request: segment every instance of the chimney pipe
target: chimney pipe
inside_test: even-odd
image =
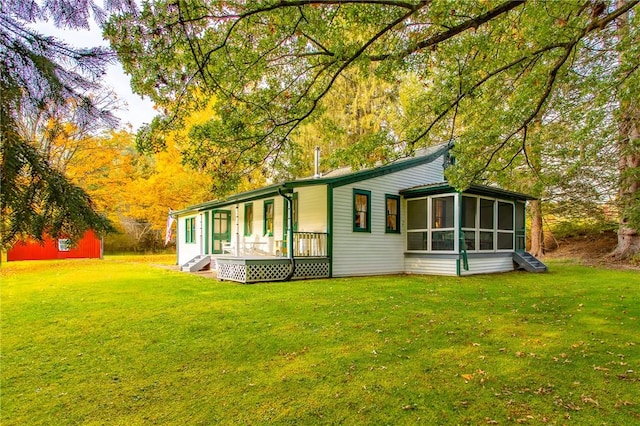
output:
[[[321,177],[320,170],[320,147],[316,146],[315,148],[314,163],[314,178],[316,178],[316,179]]]

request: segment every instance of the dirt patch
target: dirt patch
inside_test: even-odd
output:
[[[609,256],[613,251],[617,244],[617,233],[609,231],[595,234],[580,235],[559,239],[550,238],[545,241],[546,247],[550,247],[549,251],[545,254],[545,258],[552,259],[571,259],[576,260],[583,264],[625,269],[633,269],[640,270],[640,266],[635,266],[626,261],[622,261],[612,260]]]

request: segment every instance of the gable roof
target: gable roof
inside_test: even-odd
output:
[[[460,192],[466,194],[483,195],[485,196],[500,197],[507,199],[512,199],[525,201],[528,200],[535,200],[536,198],[526,194],[507,190],[496,187],[485,185],[478,185],[474,184],[465,190]],[[458,191],[447,182],[442,182],[438,183],[428,184],[405,189],[400,191],[400,194],[406,198],[414,198],[429,195],[447,193],[458,192]]]
[[[170,214],[175,216],[223,207],[243,202],[247,202],[272,196],[293,192],[293,188],[317,185],[328,185],[334,187],[338,187],[361,181],[370,179],[432,162],[446,153],[450,147],[448,143],[418,150],[413,156],[401,158],[387,164],[354,172],[349,168],[342,168],[328,173],[320,178],[310,177],[287,181],[232,195],[224,198],[190,206],[182,210],[174,211]]]

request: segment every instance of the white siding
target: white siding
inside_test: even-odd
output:
[[[507,256],[476,257],[471,257],[468,259],[469,269],[467,272],[462,266],[460,271],[461,275],[467,275],[489,273],[504,272],[513,271],[514,269],[513,261],[511,255]]]
[[[262,199],[254,200],[248,203],[240,203],[238,211],[239,222],[238,233],[241,244],[240,246],[248,247],[248,243],[257,243],[251,247],[255,248],[257,254],[275,254],[278,248],[276,242],[282,239],[283,227],[283,200],[281,196],[276,195]],[[273,200],[274,210],[274,227],[272,236],[264,234],[264,209],[265,201]],[[253,233],[250,235],[244,235],[244,214],[245,204],[253,204]],[[233,234],[232,239],[235,244],[235,235],[236,229],[234,220]]]
[[[401,225],[402,233],[398,234],[385,233],[385,194],[398,195],[400,190],[416,186],[444,181],[441,156],[432,162],[370,179],[335,188],[333,194],[333,248],[332,257],[333,267],[332,272],[334,276],[368,275],[401,273],[405,271],[405,230],[406,212],[401,210]],[[371,190],[371,233],[353,232],[353,189]]]
[[[295,192],[298,193],[298,231],[303,232],[327,232],[327,189],[326,185],[316,185],[312,186],[296,188]]]
[[[244,207],[246,203],[240,203],[238,211],[239,223],[239,237],[242,247],[248,243],[259,243],[255,245],[258,251],[274,255],[281,249],[280,244],[284,238],[285,214],[286,202],[282,196],[277,195],[270,197],[252,201],[254,218],[252,235],[244,236]],[[298,194],[298,231],[305,232],[326,232],[327,226],[327,206],[326,185],[319,185],[315,186],[303,187],[295,189]],[[265,200],[274,200],[274,231],[272,236],[263,234],[264,222],[264,204]],[[236,242],[235,213],[235,205],[232,211],[232,241]]]
[[[201,214],[194,215],[182,216],[177,219],[177,226],[178,264],[182,265],[193,259],[195,257],[201,254],[202,246],[202,240],[203,232],[202,225],[203,223]],[[196,217],[195,224],[196,229],[195,236],[195,243],[185,243],[186,230],[185,219]]]
[[[405,260],[405,272],[409,274],[440,275],[457,275],[457,267],[455,258],[429,257],[427,254],[422,257],[414,257],[408,256]]]

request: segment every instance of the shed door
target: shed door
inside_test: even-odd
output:
[[[223,243],[230,242],[230,219],[231,215],[230,211],[222,210],[212,211],[212,254],[221,254]]]

